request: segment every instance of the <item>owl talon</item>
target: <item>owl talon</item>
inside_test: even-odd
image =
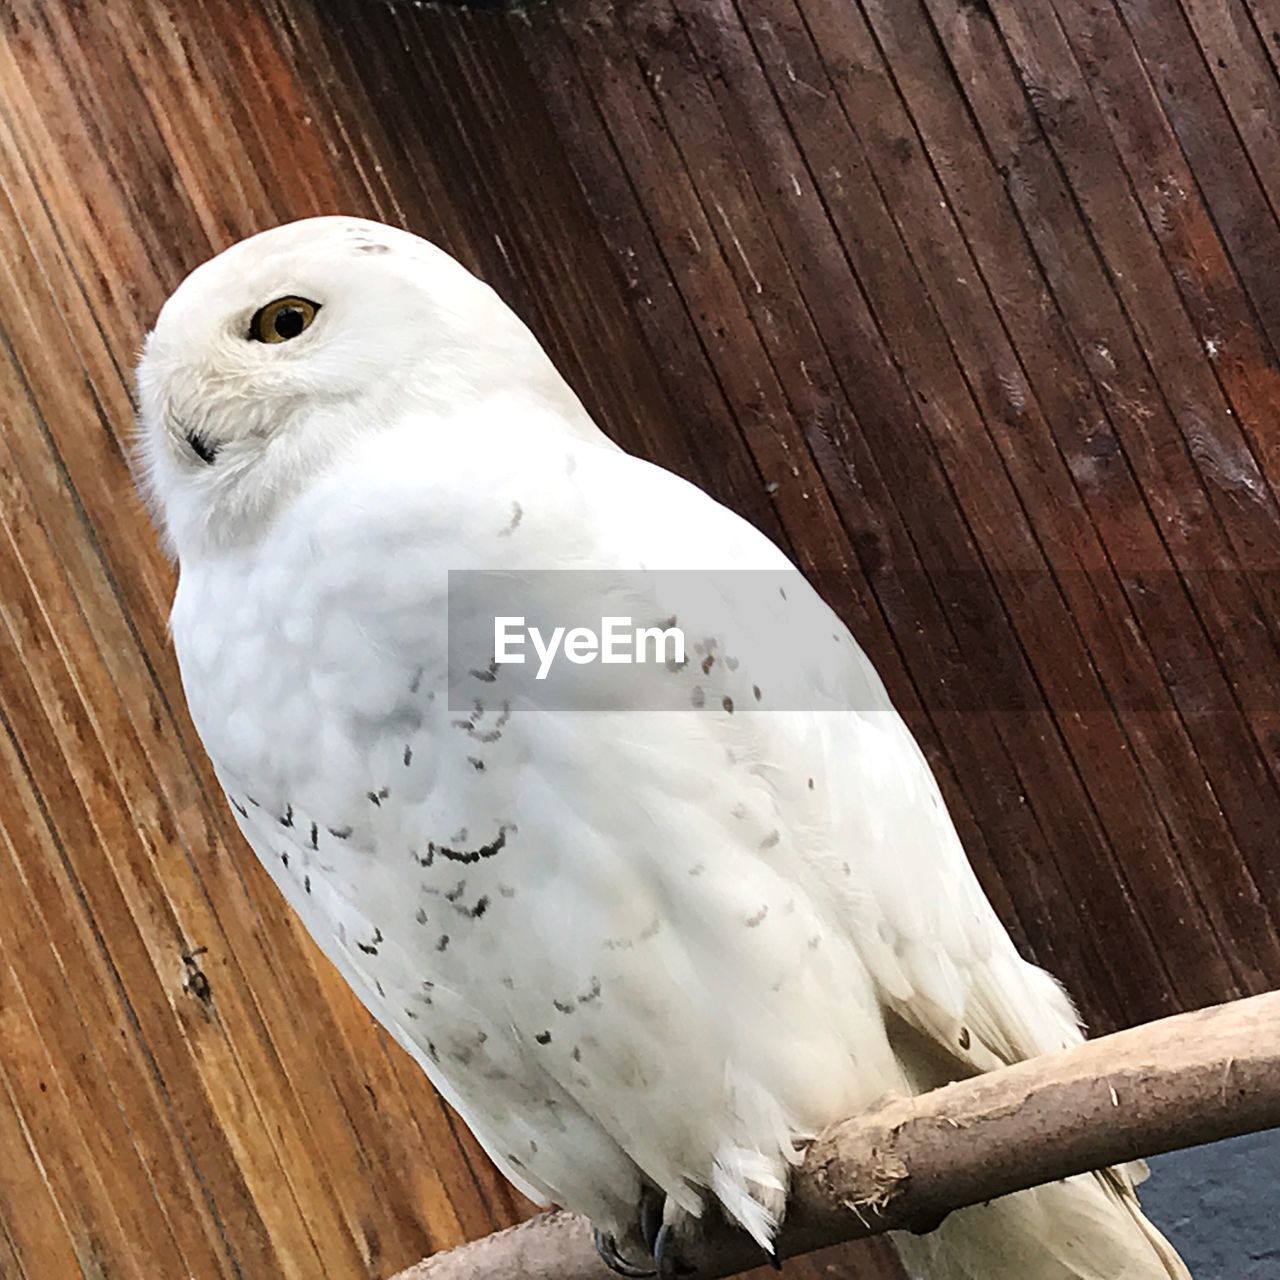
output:
[[[635,1266],[622,1256],[618,1250],[615,1238],[593,1227],[593,1237],[596,1250],[601,1259],[607,1267],[618,1275],[638,1280],[655,1276],[655,1271]]]
[[[663,1223],[665,1197],[662,1193],[646,1187],[642,1193],[639,1204],[638,1223],[641,1237],[650,1254],[656,1256],[657,1242]]]
[[[685,1264],[680,1260],[675,1243],[674,1230],[670,1224],[664,1224],[658,1231],[653,1251],[659,1280],[676,1280],[680,1277],[694,1274],[695,1269]]]

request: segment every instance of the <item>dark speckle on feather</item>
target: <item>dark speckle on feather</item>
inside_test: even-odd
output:
[[[467,907],[461,904],[455,904],[454,910],[472,919],[479,919],[486,913],[491,902],[487,895],[482,895],[472,907]]]
[[[511,712],[511,705],[509,700],[504,700],[500,712],[492,724],[491,728],[483,732],[479,730],[478,726],[473,725],[470,731],[472,736],[479,742],[487,744],[499,741],[502,736],[502,731],[510,718]]]
[[[732,698],[728,696],[724,696],[722,699],[722,706],[725,712],[732,715],[734,711],[734,703]]]
[[[691,694],[691,703],[694,708],[700,709],[705,706],[706,699],[704,690],[699,686],[695,686]]]
[[[281,825],[287,828],[293,826],[294,818],[293,809],[291,805],[287,805],[285,814],[280,817],[279,821]]]
[[[349,826],[335,827],[328,828],[329,833],[336,839],[345,840],[351,836],[353,829]]]
[[[761,906],[758,912],[749,917],[746,921],[746,927],[753,928],[759,926],[767,916],[768,912],[767,904]]]
[[[550,1043],[552,1038],[550,1031],[548,1030],[537,1034],[534,1039],[541,1045],[546,1045]]]
[[[238,802],[234,797],[228,796],[228,800],[237,813],[243,818],[247,818],[247,808]]]
[[[458,849],[429,842],[426,858],[414,854],[422,866],[432,866],[437,855],[447,860],[465,865],[470,865],[494,856],[505,847],[508,833],[516,829],[512,823],[500,827],[498,835],[493,841],[474,850]],[[465,838],[465,829],[461,834]]]
[[[404,748],[403,757],[403,764],[407,767],[411,765],[413,754],[411,745],[406,744]]]
[[[499,537],[506,537],[511,535],[519,525],[523,517],[524,512],[521,504],[517,501],[512,501],[512,517],[508,525],[499,532]]]
[[[313,821],[310,826],[310,843],[313,850],[318,850],[318,825]]]
[[[667,658],[665,664],[667,670],[674,673],[682,671],[688,664],[687,657],[678,661],[673,656]],[[672,614],[669,618],[657,624],[658,628],[664,631],[669,631],[677,627],[677,616]]]
[[[478,758],[469,756],[467,758],[472,767],[478,772],[483,772],[485,768],[484,761]]]
[[[567,1003],[553,998],[553,1005],[556,1010],[563,1014],[567,1015],[574,1012],[575,1006],[572,1002]]]
[[[379,242],[361,242],[356,247],[357,253],[372,255],[380,255],[390,252],[390,246]]]
[[[656,936],[661,927],[661,916],[655,915],[650,924],[639,934],[633,938],[618,938],[605,940],[605,947],[610,950],[629,950],[638,943],[645,942]]]
[[[440,937],[436,947],[437,951],[442,953],[447,949],[450,940],[449,935],[445,934]]]

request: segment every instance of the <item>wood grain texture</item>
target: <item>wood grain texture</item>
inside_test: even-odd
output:
[[[130,368],[148,323],[185,271],[239,237],[297,216],[339,211],[379,217],[432,237],[492,282],[530,323],[619,442],[696,480],[786,545],[854,628],[931,757],[979,875],[1021,945],[1067,980],[1092,1026],[1102,1031],[1280,984],[1280,691],[1277,687],[1280,273],[1280,11],[1271,0],[556,0],[517,14],[334,0],[2,0],[0,16],[0,1277],[376,1278],[527,1213],[406,1059],[380,1035],[304,938],[236,835],[188,721],[164,626],[172,580],[129,482]],[[799,1276],[895,1274],[882,1244],[796,1264]]]

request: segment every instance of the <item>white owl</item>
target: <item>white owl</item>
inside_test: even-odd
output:
[[[698,651],[632,676],[586,708],[542,706],[510,668],[477,658],[466,691],[449,687],[449,571],[688,570],[794,572],[767,538],[687,482],[616,448],[602,435],[525,326],[492,291],[439,249],[399,229],[334,216],[283,226],[240,243],[192,273],[163,308],[139,366],[143,455],[158,522],[181,567],[171,624],[191,713],[243,832],[324,953],[468,1123],[497,1165],[528,1196],[587,1214],[613,1267],[647,1275],[623,1256],[645,1242],[669,1275],[682,1233],[715,1202],[768,1250],[804,1140],[892,1091],[916,1091],[1079,1041],[1077,1019],[1055,980],[1018,957],[971,871],[926,762],[848,630],[799,578],[767,610],[716,587],[682,589],[661,572],[629,603],[646,620],[677,618]],[[1138,1207],[1127,1171],[1073,1179],[952,1215],[932,1236],[900,1242],[911,1267],[934,1280],[1154,1280],[1188,1273]],[[654,710],[657,686],[683,709]]]

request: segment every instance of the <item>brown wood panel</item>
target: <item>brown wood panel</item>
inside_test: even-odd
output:
[[[786,544],[859,634],[936,767],[979,875],[1021,944],[1062,975],[1100,1030],[1280,982],[1280,694],[1277,683],[1280,186],[1280,12],[1270,0],[555,0],[516,14],[337,0],[5,0],[0,51],[0,1277],[375,1277],[528,1212],[404,1056],[379,1033],[303,936],[235,834],[186,716],[164,626],[172,580],[129,483],[130,368],[148,322],[187,269],[240,236],[297,216],[347,210],[426,233],[490,280],[528,320],[616,439],[700,483]],[[788,1265],[802,1276],[896,1274],[883,1244]]]

